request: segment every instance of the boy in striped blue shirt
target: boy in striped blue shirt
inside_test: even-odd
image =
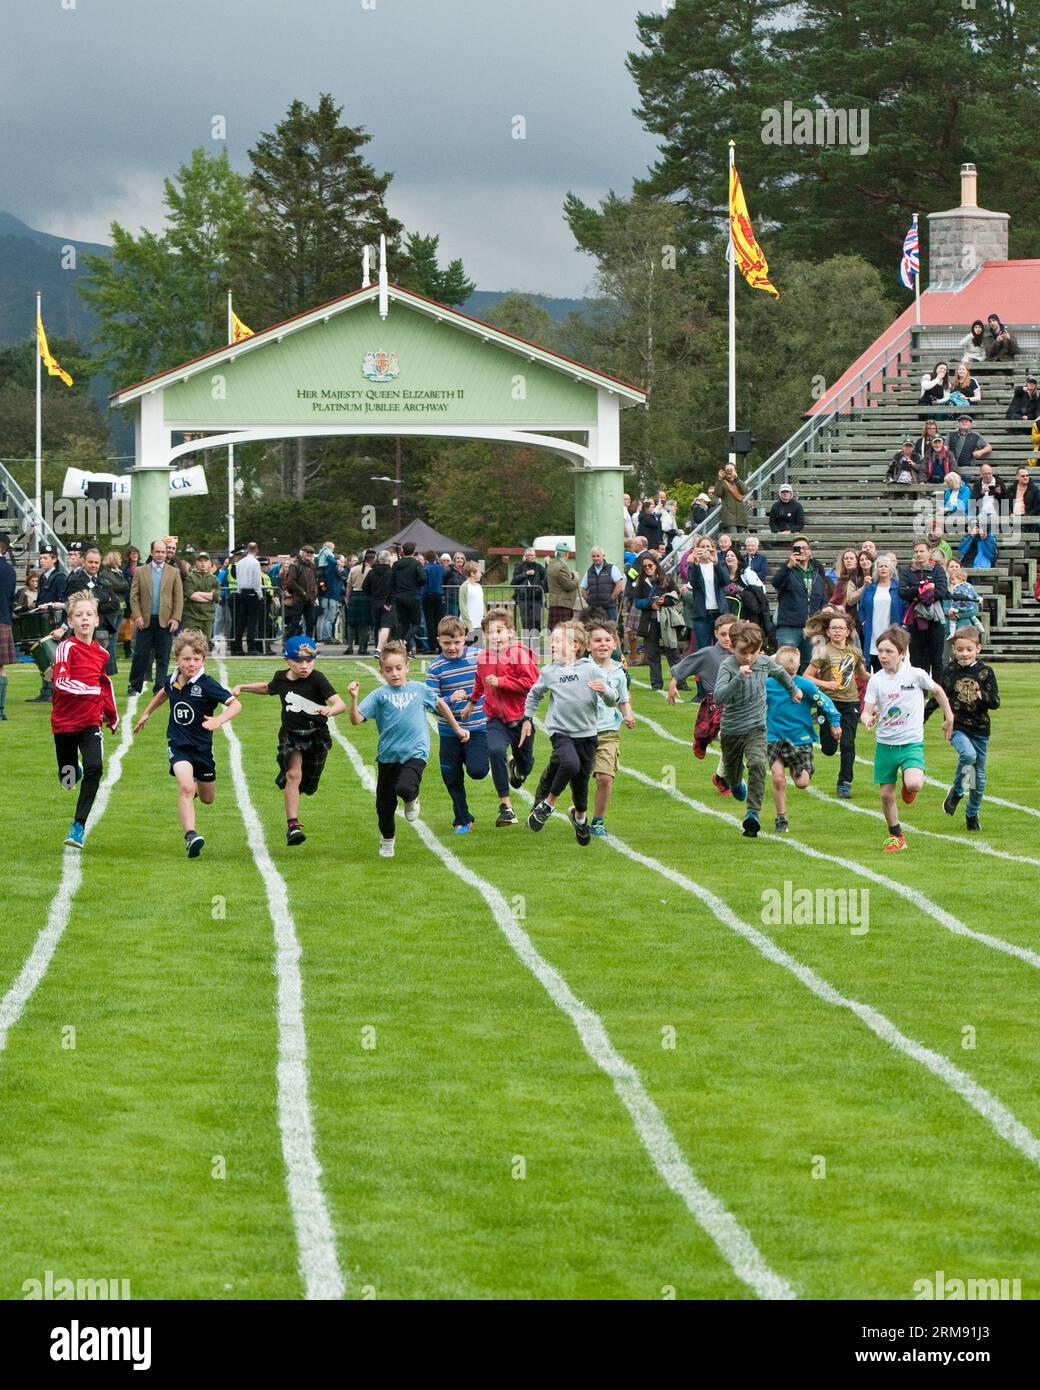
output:
[[[453,804],[455,834],[469,834],[475,822],[466,801],[465,775],[480,781],[488,776],[490,768],[483,698],[478,698],[472,705],[472,712],[463,719],[460,709],[469,702],[476,672],[477,648],[465,646],[466,627],[458,617],[446,616],[438,623],[436,637],[442,655],[429,662],[426,683],[454,711],[469,734],[468,742],[462,743],[445,720],[438,718],[439,745],[441,773]]]

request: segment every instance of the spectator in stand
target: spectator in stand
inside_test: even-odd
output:
[[[567,558],[570,552],[567,542],[557,542],[554,556],[548,563],[546,571],[549,612],[548,623],[550,631],[560,623],[573,619],[575,604],[577,600],[580,576],[572,568]]]
[[[968,522],[967,534],[962,540],[959,550],[959,558],[962,566],[966,569],[994,568],[997,551],[997,540],[995,535],[987,530],[979,519],[973,519]]]
[[[692,559],[687,568],[686,584],[682,591],[683,608],[687,627],[693,632],[698,650],[711,646],[714,640],[714,624],[719,615],[727,610],[723,590],[730,577],[725,560],[718,554],[710,538],[703,537],[694,546]]]
[[[527,547],[522,558],[513,568],[512,582],[519,619],[521,640],[524,635],[541,631],[544,604],[547,586],[546,569],[538,562],[536,552],[533,547]],[[628,500],[626,494],[626,516]]]
[[[677,502],[673,499],[669,499],[664,502],[659,514],[662,527],[663,536],[670,549],[678,532],[678,526],[676,518]]]
[[[688,531],[693,531],[705,520],[713,503],[706,492],[700,492],[696,498],[692,506],[687,528]]]
[[[972,499],[979,505],[976,509],[979,515],[998,515],[1002,504],[1007,500],[1009,489],[994,473],[993,468],[987,461],[980,465],[979,475],[971,489]]]
[[[878,552],[875,542],[871,539],[867,538],[860,543],[859,550],[861,554],[865,553],[869,555],[872,561],[876,560]]]
[[[855,549],[850,547],[842,550],[836,557],[833,574],[834,585],[830,599],[830,606],[839,609],[850,609],[855,607],[861,593],[859,557]]]
[[[403,545],[401,556],[392,568],[392,586],[397,634],[400,640],[405,642],[409,659],[415,655],[416,637],[421,621],[421,598],[426,574],[415,556],[416,545],[411,540]],[[470,626],[479,626],[479,622]]]
[[[977,379],[971,375],[969,367],[964,363],[959,363],[955,370],[950,392],[947,399],[950,404],[961,407],[971,404],[975,404],[981,401],[981,388]]]
[[[952,549],[944,537],[944,530],[942,518],[936,518],[930,523],[928,535],[929,544],[936,562],[945,565],[952,556]]]
[[[997,314],[992,313],[988,316],[986,338],[986,358],[991,361],[1000,360],[1012,360],[1018,355],[1019,349],[1017,343]]]
[[[740,479],[736,465],[728,462],[718,473],[718,492],[721,502],[721,510],[719,524],[721,531],[747,531],[749,523],[749,517],[745,501],[746,495],[746,483]]]
[[[723,532],[719,534],[717,541],[717,549],[719,557],[722,558],[726,553],[734,548],[731,536],[727,533]]]
[[[459,616],[459,606],[458,591],[465,578],[464,568],[466,563],[465,555],[461,552],[456,552],[451,558],[450,568],[446,568],[443,582],[445,610],[445,615]]]
[[[949,594],[947,576],[942,566],[935,562],[928,541],[918,539],[913,548],[913,560],[899,585],[899,595],[907,606],[903,624],[910,632],[910,662],[936,678],[941,674],[946,617],[943,605]]]
[[[889,556],[880,556],[874,563],[872,581],[862,591],[857,608],[857,614],[863,639],[863,651],[869,662],[872,671],[881,669],[877,649],[877,640],[890,625],[901,626],[906,606],[898,591],[897,581]]]
[[[924,373],[921,380],[921,392],[918,405],[931,405],[943,403],[949,398],[950,389],[949,367],[945,361],[939,361],[935,366],[931,374]]]
[[[800,670],[804,671],[811,657],[811,641],[805,636],[804,629],[809,617],[825,606],[829,598],[829,585],[822,566],[813,559],[810,544],[804,534],[793,537],[790,555],[786,562],[774,571],[772,585],[778,596],[776,615],[776,636],[779,644],[797,647],[800,653]]]
[[[787,535],[803,530],[805,526],[805,518],[803,506],[794,499],[794,491],[790,483],[784,482],[778,487],[778,499],[772,506],[768,514],[768,522],[771,533],[779,535]]]
[[[949,434],[946,438],[946,445],[950,458],[951,467],[961,470],[969,466],[973,460],[980,460],[992,452],[992,446],[973,429],[973,415],[965,413],[958,418],[958,430]]]
[[[893,456],[885,475],[886,482],[902,486],[918,485],[921,481],[922,469],[915,456],[915,439],[911,436],[905,436],[899,450]]]
[[[1035,377],[1029,376],[1023,386],[1015,386],[1011,401],[1006,412],[1006,419],[1036,421],[1040,412],[1040,394]]]
[[[921,461],[922,482],[942,484],[950,470],[951,460],[945,442],[941,436],[935,435],[928,441],[923,450]]]
[[[769,568],[767,558],[760,553],[760,539],[754,535],[747,535],[744,544],[745,570],[749,569],[757,575],[764,585],[769,576]]]
[[[1014,487],[1010,495],[1012,515],[1024,518],[1040,518],[1040,488],[1033,482],[1029,467],[1023,466],[1017,470]]]
[[[663,532],[660,518],[654,510],[654,502],[648,498],[643,500],[636,529],[637,534],[645,537],[649,548],[654,548],[663,541]],[[555,626],[550,620],[550,627]]]
[[[944,515],[959,513],[967,517],[971,496],[970,491],[957,472],[951,470],[946,477],[943,498],[943,509]]]
[[[600,547],[592,547],[590,554],[592,563],[580,582],[580,595],[589,609],[598,611],[612,622],[616,621],[618,600],[624,588],[624,577],[616,565],[606,563],[604,550]]]
[[[384,644],[388,639],[394,618],[393,601],[393,581],[390,549],[385,549],[379,552],[377,559],[363,580],[362,589],[369,599],[373,624],[377,632],[376,653],[381,654]]]
[[[982,320],[978,319],[973,322],[970,332],[958,342],[957,347],[963,349],[961,361],[967,364],[986,361],[985,325]]]

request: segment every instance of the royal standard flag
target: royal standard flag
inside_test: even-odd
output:
[[[731,243],[737,266],[748,284],[753,288],[764,290],[779,299],[779,292],[770,281],[766,259],[755,237],[739,177],[735,167],[731,164],[729,196]]]
[[[237,343],[253,335],[254,331],[246,325],[233,311],[231,311],[232,333],[232,343]]]
[[[918,215],[914,213],[911,225],[904,238],[903,251],[900,266],[900,275],[901,283],[908,289],[914,288],[916,278],[920,272],[920,259],[918,221]]]
[[[60,377],[66,386],[72,387],[74,379],[60,365],[51,353],[48,345],[41,314],[38,311],[37,320],[37,346],[42,361],[50,375]]]

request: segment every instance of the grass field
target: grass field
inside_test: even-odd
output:
[[[129,1279],[133,1298],[877,1298],[910,1299],[920,1278],[1020,1279],[1023,1299],[1040,1292],[1039,930],[1040,844],[1035,667],[1000,667],[988,792],[1014,805],[983,804],[983,834],[970,839],[931,785],[907,814],[908,854],[885,856],[870,766],[859,765],[852,804],[834,799],[835,763],[817,756],[816,795],[789,791],[790,837],[741,838],[732,801],[718,797],[689,748],[693,711],[634,685],[638,727],[624,736],[607,840],[580,849],[566,823],[496,832],[491,781],[471,786],[477,832],[457,838],[433,753],[416,827],[399,820],[397,858],[380,860],[371,784],[376,730],[341,721],[319,793],[301,809],[307,844],[288,849],[274,757],[278,702],[246,696],[244,713],[216,738],[218,802],[199,814],[208,845],[198,861],[185,860],[161,717],[132,739],[126,718],[105,749],[112,791],[80,857],[62,847],[73,800],[57,786],[47,707],[23,704],[37,680],[25,667],[13,673],[2,739],[8,805],[0,962],[0,1188],[4,1192],[0,1298],[22,1299],[27,1279]],[[763,892],[790,887],[868,892],[869,929],[764,921]],[[955,760],[934,720],[928,724],[929,775],[946,780]],[[321,663],[339,690],[376,675],[342,658]],[[263,679],[279,662],[231,662],[228,682]],[[125,671],[115,684],[125,717]]]

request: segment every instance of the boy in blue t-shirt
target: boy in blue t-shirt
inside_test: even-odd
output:
[[[810,679],[797,674],[801,658],[800,650],[793,646],[780,646],[773,660],[787,671],[804,697],[801,703],[795,703],[776,681],[766,682],[768,759],[772,775],[772,789],[776,815],[775,828],[779,834],[790,830],[786,812],[786,770],[790,771],[795,786],[801,790],[807,788],[814,772],[813,747],[818,714],[823,714],[835,739],[841,738],[841,720],[836,705]]]
[[[434,710],[449,725],[461,743],[469,741],[469,731],[460,726],[448,704],[428,686],[408,679],[408,653],[404,642],[386,641],[380,656],[380,671],[385,683],[358,702],[359,682],[349,684],[351,724],[359,725],[369,718],[374,719],[378,728],[376,808],[381,837],[379,851],[380,857],[393,857],[395,850],[395,814],[398,797],[404,802],[406,820],[415,821],[420,814],[419,787],[429,754],[429,734],[425,711]]]
[[[465,774],[476,780],[487,778],[490,768],[487,735],[487,724],[482,697],[471,703],[471,713],[462,720],[470,735],[468,741],[460,742],[445,719],[438,719],[440,768],[453,805],[455,834],[464,834],[472,830],[475,820],[468,807],[465,786]],[[465,646],[466,628],[459,618],[448,616],[438,622],[436,638],[442,654],[428,664],[426,683],[450,708],[466,705],[473,687],[477,663],[476,648]]]
[[[208,638],[200,631],[189,629],[179,633],[172,647],[177,670],[167,676],[163,685],[152,698],[132,731],[138,734],[160,703],[169,699],[170,711],[167,732],[170,775],[176,778],[178,786],[178,809],[188,857],[198,857],[205,843],[204,837],[196,831],[195,798],[207,805],[214,803],[216,774],[212,743],[213,732],[241,711],[241,704],[233,694],[204,672],[204,661],[209,652]],[[222,715],[214,715],[218,705],[225,705]]]

